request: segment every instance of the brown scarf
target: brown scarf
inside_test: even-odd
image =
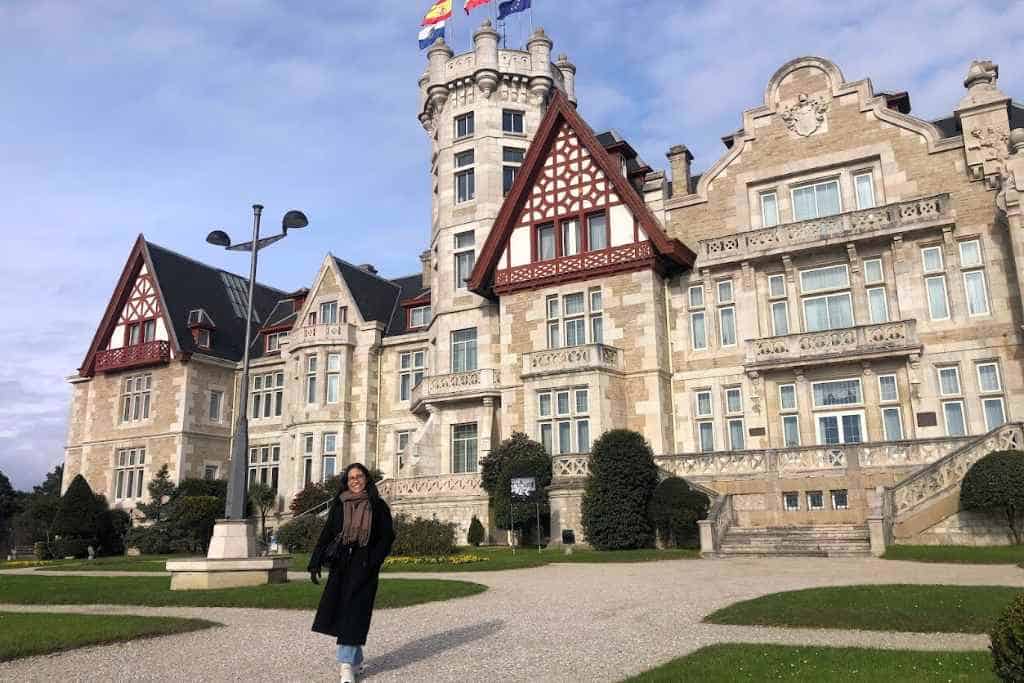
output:
[[[343,514],[344,520],[341,536],[343,545],[349,545],[358,542],[359,546],[366,547],[369,541],[372,519],[372,508],[367,491],[357,494],[347,489],[340,496],[343,506]]]

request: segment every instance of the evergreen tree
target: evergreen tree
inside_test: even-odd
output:
[[[253,506],[259,513],[261,521],[260,532],[260,536],[265,542],[270,540],[266,538],[266,519],[267,515],[275,506],[277,502],[277,494],[275,490],[265,483],[255,482],[248,488],[248,499]]]
[[[79,539],[87,542],[95,540],[97,533],[97,518],[98,508],[95,496],[82,474],[77,474],[60,501],[60,505],[51,527],[51,533],[64,539]]]
[[[651,547],[654,543],[654,530],[648,514],[648,506],[658,482],[658,471],[653,459],[653,453],[641,434],[628,430],[619,429],[607,432],[596,441],[590,459],[591,474],[587,482],[582,501],[582,521],[587,541],[598,550],[612,550]]]
[[[61,463],[45,476],[44,481],[39,485],[33,487],[33,493],[41,495],[45,495],[60,496],[62,483],[64,466]]]
[[[483,487],[491,497],[491,506],[495,513],[495,523],[498,528],[509,530],[513,527],[528,532],[536,530],[538,522],[538,503],[541,519],[549,513],[547,490],[552,478],[551,459],[541,444],[531,439],[524,433],[514,432],[510,438],[503,441],[481,462]],[[512,478],[535,478],[536,488],[533,494],[527,498],[512,499],[510,488]]]
[[[171,481],[168,470],[168,466],[164,463],[146,487],[150,497],[150,502],[137,504],[137,508],[150,522],[159,523],[167,517],[172,499],[176,492],[175,484]]]
[[[0,470],[0,555],[6,555],[6,550],[12,535],[13,517],[22,510],[22,496],[14,489],[6,475]]]
[[[1024,450],[992,451],[974,463],[967,472],[961,484],[960,509],[986,513],[1005,524],[1015,544],[1021,544],[1024,525]]]

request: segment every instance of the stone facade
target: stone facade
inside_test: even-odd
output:
[[[1024,267],[1024,131],[1010,131],[1024,116],[997,88],[998,68],[986,61],[972,64],[963,99],[951,118],[931,123],[911,116],[906,94],[875,93],[869,80],[847,81],[833,63],[812,56],[783,65],[768,83],[762,104],[742,113],[742,128],[724,139],[728,150],[700,176],[691,172],[692,154],[681,144],[668,150],[671,179],[647,166],[616,133],[596,136],[561,102],[575,103],[575,67],[563,56],[551,63],[551,41],[538,29],[524,51],[498,49],[497,35],[486,23],[474,36],[475,50],[457,57],[441,40],[428,51],[428,68],[420,80],[420,118],[430,142],[432,193],[430,239],[421,257],[423,291],[396,303],[399,309],[430,305],[429,320],[395,334],[389,321],[366,316],[333,255],[325,258],[278,348],[251,363],[260,386],[239,387],[239,364],[195,354],[154,366],[148,419],[119,421],[126,371],[75,376],[66,472],[83,472],[95,488],[131,508],[135,499],[115,497],[118,449],[146,447],[145,478],[166,462],[174,476],[226,476],[233,407],[240,393],[249,401],[253,476],[273,467],[282,519],[294,492],[358,460],[383,471],[382,490],[400,512],[454,520],[464,534],[474,514],[490,527],[488,505],[477,475],[479,461],[502,439],[519,430],[545,443],[554,455],[551,537],[571,528],[582,541],[579,507],[590,442],[608,429],[629,428],[645,434],[664,473],[681,476],[721,497],[717,506],[738,526],[863,524],[915,473],[966,448],[1003,423],[1022,419],[1024,375],[1020,358]],[[927,522],[898,527],[894,540],[1001,541],[996,533],[971,534],[979,523],[948,505]],[[550,258],[539,230],[579,215],[575,236],[552,237]],[[568,245],[596,213],[604,217],[607,242],[591,233],[574,252]],[[313,313],[332,303],[342,312],[334,323],[310,322]],[[222,392],[219,415],[210,416],[211,392]]]

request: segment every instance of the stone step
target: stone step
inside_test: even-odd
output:
[[[775,527],[733,527],[728,530],[719,551],[720,556],[768,557],[780,556],[845,557],[870,555],[870,541],[867,525],[843,524],[837,525]]]

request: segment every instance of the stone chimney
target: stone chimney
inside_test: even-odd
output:
[[[432,257],[432,253],[429,249],[422,251],[419,257],[421,262],[422,274],[421,273],[422,283],[422,288],[426,289],[431,286]]]
[[[377,275],[378,271],[373,264],[367,263],[359,264],[358,268],[373,275]]]
[[[690,187],[691,177],[691,164],[693,157],[686,146],[681,144],[678,144],[671,147],[666,155],[669,160],[672,178],[672,194],[675,196],[683,196],[691,193]]]

